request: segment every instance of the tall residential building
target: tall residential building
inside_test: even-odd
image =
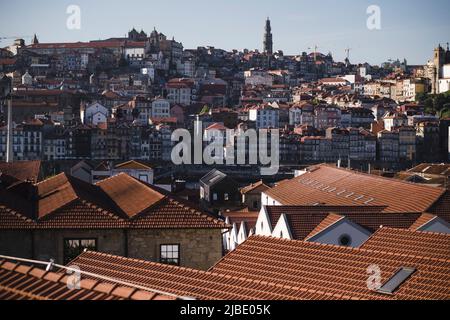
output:
[[[264,42],[264,52],[270,55],[274,54],[273,53],[273,39],[272,32],[270,20],[271,19],[267,18],[265,27]]]

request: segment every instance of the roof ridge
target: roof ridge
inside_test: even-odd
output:
[[[47,182],[55,179],[61,176],[66,176],[67,178],[67,176],[63,171],[62,173],[55,175],[44,180],[36,183],[33,185],[36,186],[36,187],[43,184]]]
[[[444,193],[447,189],[440,187],[436,187],[425,185],[419,185],[415,183],[398,179],[394,178],[389,178],[382,176],[375,175],[363,172],[361,172],[351,169],[351,170],[344,168],[340,168],[336,167],[333,165],[325,163],[326,164],[322,164],[318,165],[319,169],[322,167],[325,167],[333,169],[340,171],[352,173],[358,175],[375,178],[382,179],[388,181],[406,184],[427,189],[434,189],[432,190],[441,189]]]
[[[314,237],[315,237],[321,234],[331,227],[344,220],[348,218],[344,215],[339,214],[331,212],[330,212],[314,229],[305,239],[305,241],[307,241]],[[337,218],[336,221],[332,221],[332,222],[327,224],[323,226],[321,225],[326,223],[324,222],[331,217],[333,217],[334,216]],[[319,230],[317,229],[322,228]]]
[[[417,230],[412,230],[408,228],[406,229],[390,227],[386,227],[383,226],[376,232],[380,231],[384,229],[385,230],[397,231],[407,233],[418,233],[422,235],[431,235],[447,237],[450,239],[450,234],[441,232],[436,232]],[[431,221],[435,219],[440,217],[436,216],[435,217],[434,219],[429,220]]]

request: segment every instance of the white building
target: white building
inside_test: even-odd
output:
[[[99,103],[97,102],[96,102],[92,104],[81,108],[81,119],[84,125],[85,124],[90,124],[97,125],[100,123],[105,123],[109,117],[110,113],[108,109]]]
[[[168,82],[166,86],[168,94],[167,98],[171,104],[191,105],[194,86],[194,81],[190,79],[185,79],[173,79]]]
[[[128,61],[132,62],[137,61],[142,61],[145,57],[145,46],[143,45],[127,45],[129,46],[125,47],[124,54],[124,58]]]
[[[439,84],[438,93],[444,93],[450,91],[450,64],[448,64],[443,66],[443,78],[441,79],[439,79]]]
[[[167,118],[170,117],[170,104],[169,100],[164,99],[160,98],[158,98],[152,102],[152,107],[151,111],[152,113],[151,117],[155,119]]]
[[[262,129],[279,128],[279,109],[274,108],[270,105],[259,105],[249,110],[249,120],[256,122],[256,129]]]
[[[293,106],[289,111],[289,124],[292,126],[296,126],[301,124],[302,120],[302,111],[301,107],[297,106]]]

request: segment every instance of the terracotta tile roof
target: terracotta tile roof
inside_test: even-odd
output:
[[[428,164],[424,163],[417,166],[409,170],[409,172],[419,173],[437,175],[450,175],[450,164]]]
[[[12,163],[0,162],[0,173],[6,175],[13,177],[18,180],[23,181],[28,181],[39,182],[39,176],[41,168],[41,161],[17,161]]]
[[[365,205],[377,205],[386,206],[385,213],[416,212],[425,212],[446,193],[445,189],[421,185],[365,174],[358,173],[325,165],[320,165],[311,169],[308,173],[281,184],[267,191],[267,195],[284,205],[313,205],[319,203],[338,206]]]
[[[141,183],[136,183],[135,179],[125,174],[120,174],[115,177],[103,180],[96,184],[110,199],[110,200],[117,208],[128,216],[131,217],[135,216],[143,212],[143,211],[156,204],[164,198],[164,195]]]
[[[241,194],[245,194],[253,192],[258,193],[263,192],[271,188],[265,184],[264,183],[263,181],[258,181],[260,182],[254,183],[241,189]]]
[[[30,229],[34,228],[34,224],[32,220],[22,215],[11,209],[4,206],[0,205],[0,230],[3,229],[11,230],[20,229]]]
[[[118,285],[113,285],[100,281],[96,281],[85,279],[80,282],[80,289],[69,289],[67,285],[68,277],[63,273],[48,272],[42,269],[22,264],[14,263],[4,260],[0,260],[0,300],[176,300],[174,298],[130,287]]]
[[[346,218],[343,216],[332,213],[331,213],[311,232],[307,237],[306,235],[306,239],[309,239],[320,233],[340,221]]]
[[[130,220],[130,228],[138,229],[147,228],[160,229],[164,228],[185,229],[200,229],[215,228],[219,229],[228,227],[225,223],[196,208],[183,199],[177,199],[165,197],[164,199],[154,206],[150,208],[143,213]]]
[[[397,229],[382,227],[366,241],[360,248],[363,249],[384,252],[401,252],[408,255],[418,255],[429,258],[446,260],[450,263],[450,234],[443,234],[427,232],[414,231],[406,229]]]
[[[209,271],[227,276],[248,278],[259,281],[275,282],[279,285],[288,286],[301,286],[306,289],[324,292],[347,299],[427,300],[450,300],[450,259],[432,259],[421,256],[419,251],[409,256],[410,250],[385,252],[350,248],[265,237],[253,236],[224,258]],[[415,273],[408,279],[391,295],[386,295],[370,290],[367,285],[369,277],[368,268],[376,264],[381,270],[381,284],[385,283],[403,267],[410,267],[416,269]]]
[[[334,214],[348,218],[353,222],[360,225],[369,231],[374,232],[379,229],[380,226],[384,226],[396,228],[408,228],[420,217],[421,213],[382,213],[385,207],[373,206],[344,206],[340,207],[332,206],[265,206],[273,230],[274,229],[282,214],[285,214],[294,239],[299,240],[305,240],[315,231],[319,228],[328,226],[333,220],[330,214]]]
[[[433,220],[437,218],[437,217],[438,216],[427,213],[424,213],[415,221],[413,225],[411,225],[409,229],[415,231],[427,224]]]
[[[144,183],[125,174],[120,174],[94,185],[89,184],[72,177],[62,174],[35,185],[29,184],[19,185],[7,190],[0,188],[0,230],[37,228],[42,229],[115,229],[119,228],[194,229],[225,229],[229,227],[222,221],[211,216],[194,205],[163,190]]]
[[[59,175],[44,181],[36,185],[37,189],[38,203],[38,217],[41,218],[66,205],[77,199],[76,193],[65,174],[61,174]]]
[[[224,218],[228,218],[231,225],[236,224],[239,229],[240,225],[244,222],[246,230],[248,236],[249,232],[249,231],[255,228],[259,216],[259,212],[227,212],[223,214]]]
[[[144,170],[150,170],[152,169],[148,166],[136,161],[129,161],[124,163],[116,165],[115,168],[118,169],[127,169]]]
[[[241,276],[234,277],[212,272],[208,272],[133,259],[115,256],[94,252],[85,252],[70,263],[79,267],[84,271],[128,282],[150,287],[154,289],[186,297],[190,297],[202,300],[308,300],[337,299],[341,298],[322,292],[301,288],[298,283],[294,285],[282,286],[274,280],[266,281],[245,278]]]

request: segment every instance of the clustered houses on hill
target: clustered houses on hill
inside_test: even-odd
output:
[[[92,185],[63,174],[54,177],[36,184],[29,182],[21,182],[0,188],[0,252],[8,255],[45,260],[53,258],[60,263],[70,261],[86,249],[95,250],[125,256],[202,269],[207,269],[222,257],[222,230],[228,228],[225,223],[216,219],[185,201],[157,188],[124,174],[120,174]]]
[[[176,128],[194,129],[193,120],[198,119],[212,124],[217,123],[231,129],[241,127],[282,130],[280,164],[293,165],[343,161],[353,168],[405,169],[421,162],[439,162],[449,160],[449,123],[444,106],[449,101],[444,89],[448,86],[450,49],[439,46],[434,51],[434,59],[424,66],[408,66],[407,62],[393,61],[379,67],[366,64],[351,64],[348,58],[343,62],[334,61],[332,54],[316,52],[285,56],[282,51],[267,50],[273,33],[266,31],[264,51],[227,51],[209,46],[184,50],[182,44],[155,30],[149,34],[132,29],[127,37],[74,43],[39,43],[37,36],[29,46],[19,39],[9,50],[3,50],[0,59],[0,91],[2,97],[9,91],[11,75],[15,86],[13,105],[14,158],[18,160],[44,160],[51,161],[92,159],[101,160],[115,160],[170,161],[173,145],[169,137]],[[6,158],[6,102],[0,99],[0,159]],[[431,107],[428,93],[441,94],[437,101],[440,105]]]

